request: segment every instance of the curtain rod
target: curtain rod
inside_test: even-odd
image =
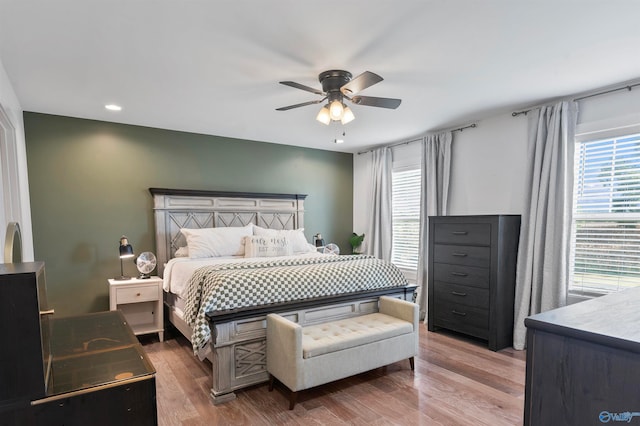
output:
[[[451,132],[459,131],[463,132],[462,131],[468,128],[476,128],[478,124],[474,123],[472,124],[455,129],[451,130]]]
[[[640,86],[640,83],[633,83],[635,84],[630,84],[619,87],[614,88],[597,92],[582,96],[572,99],[574,102],[583,100],[589,98],[611,93],[623,90],[631,91],[635,87]],[[515,117],[522,114],[526,115],[534,108],[526,110],[512,112],[512,116]]]
[[[384,146],[384,147],[391,148],[402,145],[407,145],[416,142],[422,141],[425,138],[423,137],[415,139],[414,139],[389,145]],[[451,130],[449,131],[451,132],[462,131],[465,129],[470,128],[476,128],[478,124],[474,123],[472,124]],[[366,153],[371,152],[376,149],[378,149],[379,148],[374,148],[364,151],[358,152],[357,155],[365,154]]]
[[[423,140],[423,138],[419,138],[411,140],[383,146],[384,147],[391,148],[402,145],[406,145]],[[371,152],[379,148],[373,148],[368,150],[362,151],[357,153],[357,155],[365,154],[366,153]]]
[[[525,110],[516,112],[512,112],[512,117],[515,117],[522,114],[527,115],[527,113],[531,111],[531,109],[527,110]]]
[[[630,91],[635,87],[640,86],[640,83],[636,83],[634,84],[628,85],[599,92],[598,92],[580,97],[574,98],[573,101],[578,101],[593,97],[602,95],[618,91],[625,90]]]

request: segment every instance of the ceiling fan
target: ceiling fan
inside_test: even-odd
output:
[[[396,109],[401,103],[401,99],[386,98],[355,95],[359,92],[383,80],[383,78],[378,75],[367,70],[353,79],[350,72],[342,70],[329,70],[319,74],[319,81],[322,86],[322,90],[317,89],[291,81],[281,81],[280,84],[307,91],[324,97],[320,99],[278,108],[276,110],[283,111],[314,104],[318,104],[327,100],[327,104],[319,112],[316,119],[324,124],[328,125],[332,121],[341,121],[344,125],[356,118],[344,101],[345,99],[357,105],[371,106],[392,109]]]

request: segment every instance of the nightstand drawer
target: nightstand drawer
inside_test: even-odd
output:
[[[435,326],[445,328],[463,333],[469,334],[480,338],[487,339],[489,330],[489,314],[488,310],[466,306],[462,304],[443,302],[438,301],[434,308],[435,309],[434,316]]]
[[[489,306],[489,290],[487,289],[477,288],[454,284],[444,283],[438,281],[434,281],[434,293],[439,303],[456,303],[471,307],[475,307],[488,310]]]
[[[438,244],[434,245],[433,261],[439,263],[462,265],[481,267],[490,267],[490,247],[464,246]]]
[[[489,246],[491,242],[491,224],[463,223],[453,223],[449,224],[441,223],[436,223],[434,227],[434,243],[472,245],[484,245]]]
[[[477,267],[462,265],[439,263],[433,263],[433,276],[434,280],[443,282],[459,284],[488,289],[490,280],[490,268]]]
[[[121,288],[116,289],[116,300],[118,304],[125,303],[135,303],[145,301],[151,301],[158,300],[160,296],[157,284],[152,286]]]

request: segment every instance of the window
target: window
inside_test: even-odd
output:
[[[419,248],[420,204],[421,172],[419,168],[394,170],[392,174],[392,224],[393,230],[392,253],[392,263],[406,272],[411,271],[415,274],[418,268]]]
[[[640,285],[640,133],[615,138],[577,143],[575,159],[574,207],[572,257],[572,278],[568,291],[575,293],[592,294],[609,293]]]

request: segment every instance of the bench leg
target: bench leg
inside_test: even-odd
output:
[[[269,374],[269,381],[268,390],[269,392],[273,391],[274,385],[274,379],[275,379],[273,375]]]
[[[293,410],[295,405],[297,401],[298,392],[296,391],[291,391],[290,396],[289,406],[289,410]]]
[[[415,370],[414,361],[414,357],[410,357],[409,359],[410,365],[411,370],[413,371]]]

